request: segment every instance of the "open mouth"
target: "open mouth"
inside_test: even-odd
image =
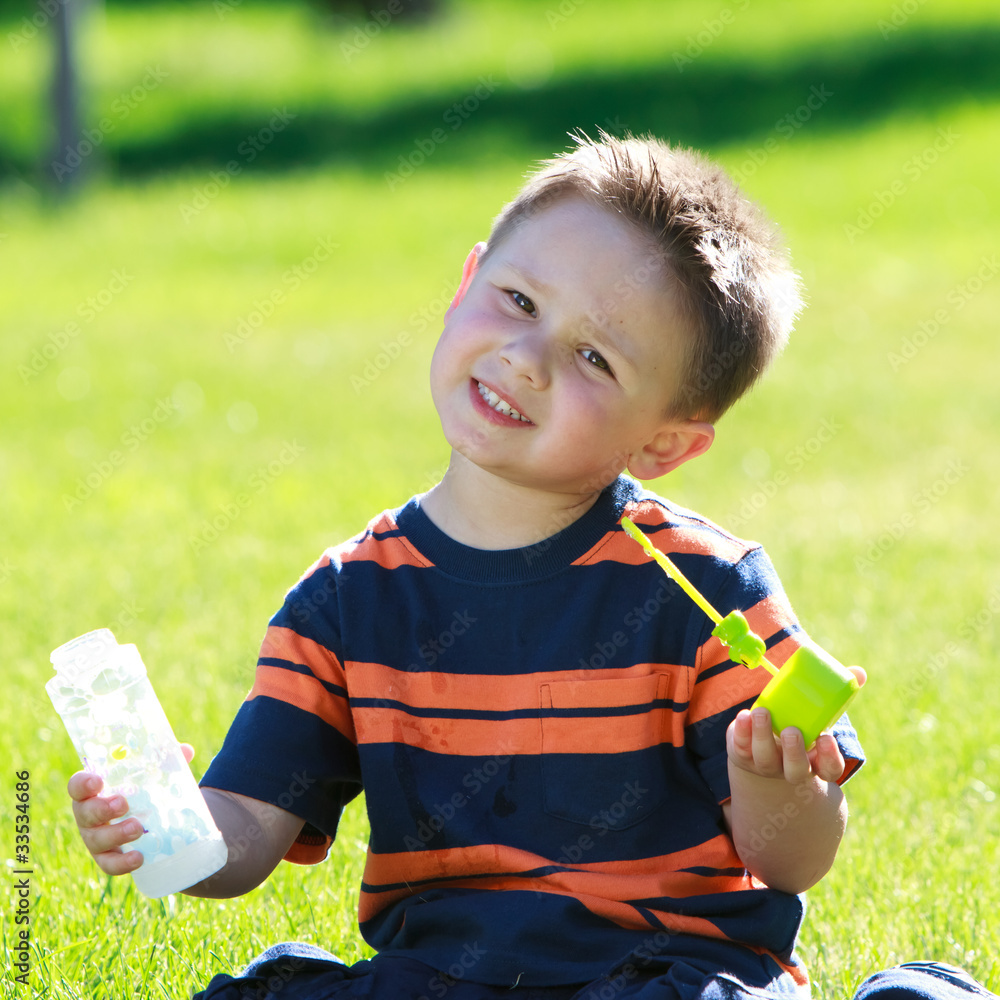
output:
[[[521,414],[496,393],[481,382],[477,382],[478,391],[480,395],[490,408],[512,419],[527,423],[531,423],[530,419]]]

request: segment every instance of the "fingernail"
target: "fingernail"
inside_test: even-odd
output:
[[[109,807],[116,812],[123,810],[125,807],[125,801],[123,797],[119,796],[113,796],[109,801]]]

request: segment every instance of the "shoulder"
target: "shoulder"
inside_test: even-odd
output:
[[[349,572],[352,564],[373,564],[384,569],[394,569],[404,565],[417,566],[429,565],[428,560],[410,543],[398,522],[400,512],[414,504],[416,500],[411,500],[402,507],[384,510],[372,517],[363,530],[336,545],[329,547],[310,565],[297,582],[297,587],[317,576],[344,575]]]
[[[732,565],[738,564],[747,557],[763,551],[759,543],[739,538],[705,516],[634,484],[630,497],[622,510],[650,539],[656,546],[669,553],[708,557]]]

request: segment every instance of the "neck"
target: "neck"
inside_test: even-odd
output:
[[[517,548],[535,544],[554,535],[576,521],[592,507],[600,494],[600,489],[582,494],[549,491],[508,481],[477,467],[457,453],[453,453],[447,472],[441,481],[421,499],[421,505],[432,522],[454,540],[472,547],[490,550]]]

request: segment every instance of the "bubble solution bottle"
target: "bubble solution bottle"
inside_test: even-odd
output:
[[[55,649],[50,656],[56,674],[45,687],[86,769],[104,778],[103,795],[123,794],[130,810],[115,823],[135,816],[142,823],[145,833],[125,848],[140,850],[145,860],[132,875],[137,888],[148,897],[156,898],[185,889],[219,870],[227,861],[227,850],[147,676],[140,654],[134,644],[119,645],[110,629],[100,629],[85,634]]]

